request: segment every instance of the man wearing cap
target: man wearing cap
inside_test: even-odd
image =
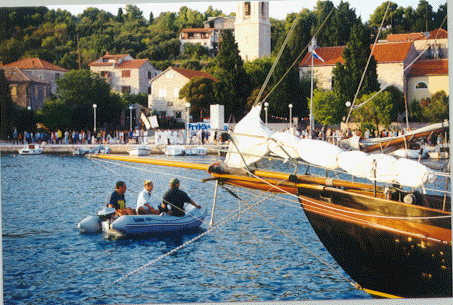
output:
[[[159,214],[158,206],[158,202],[152,198],[152,196],[151,192],[153,189],[153,185],[152,181],[148,180],[144,180],[144,190],[138,195],[136,212],[138,213],[136,214],[152,214],[156,215]]]
[[[179,189],[180,183],[178,179],[175,178],[170,181],[170,189],[165,193],[163,197],[163,201],[160,210],[168,213],[169,215],[181,217],[185,215],[184,210],[184,203],[186,202],[191,204],[198,208],[201,208],[201,206],[194,203],[188,195],[183,191]],[[171,205],[171,210],[169,210],[167,205]]]

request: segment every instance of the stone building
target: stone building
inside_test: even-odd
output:
[[[0,63],[0,68],[8,68],[15,67],[42,81],[51,84],[51,93],[54,94],[57,88],[56,80],[64,76],[64,75],[68,70],[38,58],[25,58],[2,66]]]
[[[20,107],[27,109],[29,108],[34,111],[41,109],[43,106],[44,99],[51,97],[51,84],[47,82],[43,81],[39,78],[28,73],[16,67],[11,67],[7,68],[3,67],[4,73],[9,85],[12,101]]]
[[[154,68],[147,59],[134,59],[130,54],[123,54],[111,55],[107,52],[105,55],[94,61],[89,64],[90,70],[99,74],[108,81],[113,91],[120,93],[128,92],[131,94],[140,94],[138,93],[148,94],[152,91],[149,85],[149,80],[158,75],[161,71]]]
[[[169,116],[174,116],[177,118],[181,118],[181,114],[185,111],[185,99],[179,99],[179,92],[185,84],[187,84],[193,77],[203,77],[210,78],[217,82],[215,78],[205,72],[193,70],[176,68],[174,67],[170,67],[150,81],[151,90],[151,94],[148,95],[148,107],[152,112],[157,111],[160,115]]]

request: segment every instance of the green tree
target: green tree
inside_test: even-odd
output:
[[[376,127],[379,134],[379,125],[383,125],[387,128],[390,124],[394,115],[396,108],[392,101],[392,96],[390,92],[383,91],[367,102],[366,101],[372,97],[374,93],[363,95],[357,102],[356,106],[360,108],[354,110],[352,114],[353,118],[358,122],[365,123],[369,122],[373,123]]]
[[[183,86],[179,93],[179,98],[181,99],[185,98],[187,102],[189,102],[191,106],[192,114],[193,112],[197,118],[198,116],[198,121],[202,121],[204,115],[208,114],[209,110],[211,104],[216,104],[216,98],[214,92],[214,85],[215,81],[209,78],[201,77],[193,77],[187,84]]]
[[[215,71],[214,76],[220,81],[215,87],[216,98],[219,103],[225,106],[225,113],[228,118],[232,114],[238,121],[244,114],[246,101],[251,91],[250,82],[248,76],[243,67],[243,62],[240,56],[237,44],[234,40],[233,33],[229,30],[224,30],[221,35],[221,41],[219,45],[219,51],[217,56],[215,59]]]
[[[422,109],[422,116],[423,120],[430,123],[434,123],[441,122],[449,118],[449,100],[444,90],[442,90],[433,94],[430,99],[426,99],[424,103],[421,103]]]
[[[1,140],[5,140],[12,135],[13,125],[13,119],[15,116],[15,106],[11,98],[9,84],[5,76],[3,69],[0,69],[0,114],[1,118],[0,135]]]
[[[341,119],[340,114],[338,111],[339,106],[339,101],[332,90],[327,91],[320,89],[316,89],[313,93],[313,111],[314,119],[318,122],[326,125],[330,125],[337,124]],[[310,105],[310,99],[306,99],[308,100],[308,105]]]
[[[117,95],[110,93],[110,87],[108,83],[97,74],[86,70],[74,70],[67,73],[57,81],[57,91],[56,96],[45,101],[42,109],[40,112],[46,126],[55,126],[80,130],[81,129],[91,129],[93,125],[93,104],[97,104],[97,120],[98,126],[107,125],[119,125],[121,113],[125,106],[121,98]]]
[[[186,58],[197,59],[199,60],[203,58],[207,58],[209,54],[209,50],[208,48],[203,46],[199,43],[194,44],[190,43],[186,43],[188,44],[184,44],[183,54],[182,55]]]
[[[203,66],[201,65],[200,61],[196,60],[188,60],[181,63],[181,68],[193,70],[198,70],[198,71],[202,70]]]
[[[353,25],[350,39],[342,55],[344,59],[344,65],[338,62],[333,70],[333,74],[335,78],[334,87],[334,91],[337,98],[340,102],[338,110],[342,118],[346,113],[346,102],[353,102],[355,96],[358,89],[359,89],[358,99],[364,94],[373,92],[378,91],[380,86],[377,77],[376,67],[377,63],[372,55],[369,65],[367,69],[360,89],[358,88],[368,60],[371,51],[369,45],[369,38],[363,26]]]
[[[399,114],[405,113],[406,109],[404,95],[404,93],[394,85],[393,85],[386,87],[383,92],[389,92],[391,95],[391,102],[394,106],[394,110],[392,113],[391,119],[392,121],[396,121],[398,117]]]

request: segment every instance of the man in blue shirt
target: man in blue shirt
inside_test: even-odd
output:
[[[185,202],[189,203],[193,205],[199,209],[201,206],[194,203],[188,195],[183,191],[179,189],[180,185],[180,181],[175,178],[170,181],[170,188],[164,195],[162,204],[160,210],[168,213],[169,215],[181,217],[185,215],[184,208],[184,204]],[[169,204],[171,206],[171,210],[167,209]]]
[[[108,197],[108,202],[107,200],[106,206],[111,208],[115,208],[117,214],[121,216],[122,215],[133,215],[135,214],[133,210],[129,207],[126,207],[125,193],[127,189],[126,183],[122,181],[118,181],[115,186],[116,190]]]

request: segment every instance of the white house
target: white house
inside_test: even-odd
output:
[[[50,89],[53,94],[56,92],[57,87],[56,80],[63,76],[68,70],[38,58],[27,58],[3,65],[0,64],[0,68],[11,68],[15,67],[26,73],[30,75],[36,79],[51,85]]]
[[[190,43],[194,44],[199,43],[210,50],[211,55],[215,55],[218,50],[218,44],[223,30],[232,30],[237,43],[241,58],[245,61],[249,61],[266,56],[270,56],[271,52],[271,26],[269,14],[269,2],[261,2],[253,1],[251,2],[239,2],[237,10],[236,17],[219,17],[209,18],[204,23],[204,28],[200,29],[183,29],[180,35],[181,51],[182,54],[185,44]]]
[[[417,56],[417,53],[412,42],[396,42],[392,43],[378,43],[374,49],[373,54],[377,62],[377,68],[378,80],[382,88],[388,84],[396,86],[404,93],[407,89],[407,77],[410,71],[409,66]],[[313,61],[314,78],[317,80],[318,87],[327,90],[333,89],[334,77],[332,71],[337,62],[344,64],[344,60],[342,54],[345,46],[337,47],[320,47],[315,49],[316,53],[324,60],[324,62],[316,58]],[[311,53],[307,53],[299,66],[299,71],[301,79],[305,75],[310,75],[311,71]],[[372,44],[369,48],[373,48]]]
[[[235,17],[226,17],[220,16],[218,17],[208,17],[208,20],[204,22],[204,28],[187,29],[183,29],[180,34],[179,41],[180,39],[180,53],[182,53],[184,49],[184,45],[188,43],[192,44],[196,44],[198,43],[208,49],[211,56],[215,56],[218,51],[218,44],[220,40],[222,30],[232,30],[234,33],[234,23]]]
[[[407,99],[409,103],[414,99],[419,101],[424,98],[430,97],[435,93],[443,89],[449,97],[449,88],[448,65],[448,59],[433,59],[431,60],[421,60],[417,61],[412,65],[408,81],[408,92]]]
[[[107,79],[110,84],[112,90],[121,93],[129,92],[131,94],[137,94],[141,93],[148,94],[152,91],[149,85],[149,80],[158,75],[161,71],[154,68],[147,59],[135,59],[129,54],[110,55],[107,51],[107,54],[94,61],[89,64],[90,70],[101,75],[103,77]]]
[[[214,77],[205,72],[193,70],[176,68],[174,67],[170,67],[149,82],[151,87],[151,94],[148,95],[148,107],[152,112],[157,111],[160,115],[174,116],[177,118],[181,118],[181,114],[185,111],[185,99],[179,99],[179,92],[185,84],[187,84],[193,77],[203,77],[210,78],[217,81]]]

